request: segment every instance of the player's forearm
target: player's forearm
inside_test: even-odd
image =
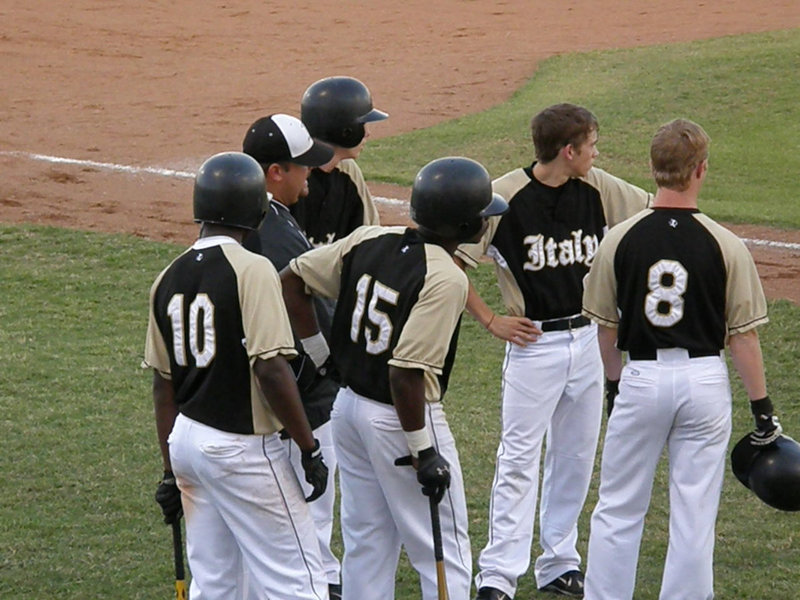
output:
[[[293,330],[299,339],[312,337],[320,331],[313,305],[312,297],[306,293],[304,280],[287,266],[280,273],[284,301]]]
[[[620,379],[622,367],[622,352],[616,347],[617,337],[617,329],[598,325],[598,342],[602,360],[604,367],[606,378],[613,381],[617,381]]]
[[[174,400],[174,391],[171,381],[162,377],[158,372],[154,370],[152,390],[154,405],[154,409],[157,433],[163,464],[164,471],[172,471],[171,466],[167,439],[173,428],[178,412],[177,406]]]
[[[764,370],[762,353],[758,333],[754,328],[744,333],[731,335],[729,339],[729,347],[733,364],[741,379],[750,400],[757,400],[767,396],[766,381]]]
[[[484,327],[488,329],[495,316],[494,312],[482,298],[474,287],[470,280],[468,290],[468,294],[466,304],[466,308],[470,315],[474,318]]]
[[[313,434],[303,407],[291,368],[282,356],[277,356],[268,360],[256,359],[253,368],[256,376],[261,386],[264,396],[272,411],[292,438],[302,450],[313,450],[315,444]]]
[[[392,396],[397,414],[404,431],[415,431],[425,427],[425,393],[424,374],[421,369],[411,369],[389,366],[389,379]]]

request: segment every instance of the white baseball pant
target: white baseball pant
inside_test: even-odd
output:
[[[581,558],[577,550],[577,522],[588,492],[599,433],[602,411],[602,367],[594,324],[579,329],[544,333],[537,341],[523,348],[507,343],[503,372],[502,431],[490,501],[489,539],[478,560],[477,587],[490,586],[514,596],[518,580],[529,568],[539,481],[539,468],[543,440],[547,437],[540,509],[540,542],[543,552],[536,560],[535,577],[539,588],[568,571],[579,568]]]
[[[348,388],[342,388],[337,396],[332,414],[333,434],[339,465],[342,534],[345,548],[342,564],[342,586],[344,600],[393,600],[395,596],[395,575],[401,547],[405,549],[410,562],[420,576],[423,600],[435,600],[438,596],[429,502],[416,478],[416,471],[411,466],[394,466],[395,459],[409,454],[408,445],[394,407],[359,395]],[[436,449],[450,464],[452,484],[439,505],[445,570],[450,600],[467,600],[470,594],[471,578],[471,551],[467,530],[468,522],[462,474],[453,436],[449,429],[441,403],[426,404],[426,425]]]
[[[585,593],[586,600],[628,600],[633,597],[639,549],[656,467],[666,445],[669,457],[669,544],[659,600],[710,600],[713,596],[713,557],[715,524],[723,480],[726,455],[731,428],[731,394],[726,363],[721,357],[689,358],[685,349],[658,350],[658,361],[631,361],[623,369],[619,392],[608,426],[604,444],[598,505],[592,514]]]
[[[337,466],[337,461],[332,438],[332,428],[330,420],[313,431],[314,436],[319,442],[324,460],[329,470],[327,488],[323,495],[307,505],[316,526],[323,566],[329,584],[340,584],[340,562],[331,549],[331,539],[334,516],[334,505],[336,492],[335,477]],[[312,493],[313,487],[305,481],[305,474],[301,461],[302,453],[297,445],[291,440],[282,440],[289,454],[292,466],[300,482],[303,493],[307,496]]]
[[[186,523],[187,554],[191,573],[190,596],[191,600],[226,600],[242,597],[242,569],[246,571],[250,585],[258,598],[274,600],[324,600],[328,598],[328,588],[321,562],[315,528],[286,451],[277,435],[239,435],[215,429],[179,414],[169,438],[170,460],[181,493]]]

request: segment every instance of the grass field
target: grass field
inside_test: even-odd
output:
[[[652,191],[648,164],[650,139],[660,124],[680,116],[701,123],[712,138],[710,174],[703,190],[704,210],[715,218],[729,222],[761,224],[800,228],[800,204],[794,182],[800,141],[800,77],[796,77],[800,54],[800,30],[794,30],[645,48],[562,55],[543,62],[532,79],[506,103],[485,112],[461,118],[435,127],[371,142],[359,161],[369,179],[410,185],[419,166],[442,155],[465,155],[482,162],[494,177],[533,161],[529,124],[532,116],[547,105],[567,101],[586,106],[597,116],[601,125],[597,165]]]
[[[130,237],[34,227],[0,226],[0,252],[4,294],[0,309],[0,409],[4,425],[0,497],[0,599],[13,600],[53,596],[64,600],[112,597],[119,600],[171,598],[171,531],[162,524],[153,496],[160,471],[150,393],[150,376],[139,368],[147,316],[147,291],[157,272],[183,248]],[[440,154],[466,154],[483,160],[498,174],[528,156],[527,120],[537,108],[565,98],[588,105],[599,115],[604,132],[602,165],[646,186],[646,145],[654,126],[679,113],[705,124],[715,141],[712,157],[713,180],[708,183],[710,213],[719,218],[800,227],[800,210],[787,154],[796,162],[798,146],[797,78],[777,75],[787,67],[794,73],[800,48],[800,36],[796,31],[670,47],[559,57],[543,64],[535,79],[506,106],[430,130],[375,142],[364,155],[367,172],[407,183],[417,166]],[[794,598],[800,586],[799,515],[779,512],[762,504],[727,473],[719,519],[716,559],[716,590],[718,599]],[[485,543],[488,498],[499,431],[499,373],[503,346],[466,317],[446,405],[463,461],[474,556]],[[761,331],[770,388],[786,431],[800,435],[800,407],[795,376],[800,359],[800,308],[784,301],[770,304],[771,323]],[[642,548],[637,600],[656,599],[666,544],[667,510],[666,469],[659,470]],[[741,386],[735,381],[734,441],[752,427]],[[479,292],[499,311],[499,298],[490,267],[483,264],[474,275]],[[398,574],[398,600],[418,598],[415,575],[404,560]],[[594,482],[582,523],[581,550],[585,550],[588,514],[597,497]],[[537,597],[531,577],[522,580],[517,598]]]

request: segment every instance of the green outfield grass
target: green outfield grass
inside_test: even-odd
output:
[[[153,495],[160,472],[150,393],[150,375],[139,369],[147,317],[147,293],[153,277],[183,248],[120,235],[106,235],[36,227],[0,227],[0,250],[4,288],[0,312],[0,413],[4,422],[0,501],[0,599],[19,600],[44,596],[78,600],[93,598],[138,599],[171,598],[171,530],[163,525]],[[720,516],[716,568],[719,599],[791,598],[800,586],[798,530],[798,514],[783,514],[762,504],[727,473]],[[465,472],[473,550],[476,556],[485,541],[488,498],[499,431],[499,379],[502,345],[466,317],[446,405],[451,425],[457,440]],[[764,351],[772,393],[788,433],[800,432],[795,372],[800,360],[800,309],[783,301],[771,304],[772,323],[763,329]],[[638,599],[656,598],[666,539],[666,475],[662,464],[647,525],[640,564]],[[737,382],[734,415],[734,438],[742,435],[752,426],[745,398]],[[485,264],[476,271],[476,286],[496,309],[500,304],[490,267]],[[404,560],[398,575],[398,600],[418,598],[416,577]],[[523,579],[518,597],[527,599],[535,592],[531,577]],[[589,507],[583,520],[580,548],[585,551]],[[596,480],[587,506],[596,500]]]
[[[154,276],[183,248],[121,235],[109,235],[36,227],[0,226],[0,248],[3,295],[0,304],[0,412],[3,422],[0,504],[0,599],[9,600],[51,597],[80,600],[109,597],[118,600],[172,598],[171,536],[152,497],[161,471],[150,394],[150,375],[139,368],[147,318],[147,293]],[[550,103],[567,100],[586,105],[601,119],[601,166],[652,190],[647,175],[647,146],[656,125],[680,115],[702,123],[713,137],[712,173],[705,189],[703,209],[722,220],[800,227],[800,204],[795,183],[800,136],[798,63],[800,30],[679,45],[562,56],[544,62],[533,79],[505,105],[426,130],[371,142],[361,161],[368,178],[409,184],[420,165],[440,155],[464,154],[484,161],[494,176],[530,160],[529,116]],[[800,588],[800,514],[783,514],[762,504],[727,473],[720,512],[715,573],[718,599],[794,598]],[[499,430],[499,378],[503,347],[466,317],[446,405],[465,471],[474,559],[485,541],[487,508]],[[786,431],[800,436],[800,411],[795,375],[800,359],[800,307],[778,301],[770,304],[772,322],[761,330],[770,389]],[[666,468],[660,467],[642,548],[637,600],[656,599],[667,538]],[[734,441],[752,427],[745,396],[735,377]],[[481,294],[499,311],[499,297],[490,266],[482,264],[473,278]],[[398,600],[418,599],[416,576],[404,560],[398,574]],[[588,514],[596,499],[595,480],[582,522],[580,549],[585,552]],[[521,582],[518,599],[537,597],[530,575]]]
[[[782,32],[721,38],[700,42],[558,56],[542,62],[533,78],[507,102],[490,110],[403,135],[370,141],[359,162],[369,179],[410,185],[417,170],[428,161],[444,155],[465,155],[483,162],[494,177],[533,160],[529,126],[531,117],[546,106],[565,101],[584,105],[595,113],[600,123],[600,156],[596,164],[654,192],[648,169],[649,143],[659,124],[681,116],[701,123],[712,138],[710,175],[703,191],[703,209],[718,220],[800,228],[800,196],[796,184],[800,139],[800,28]]]

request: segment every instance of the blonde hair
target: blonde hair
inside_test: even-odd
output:
[[[693,172],[709,155],[710,138],[701,126],[687,119],[676,119],[661,126],[656,133],[651,143],[650,154],[651,171],[657,186],[678,191],[683,191],[687,189]]]

